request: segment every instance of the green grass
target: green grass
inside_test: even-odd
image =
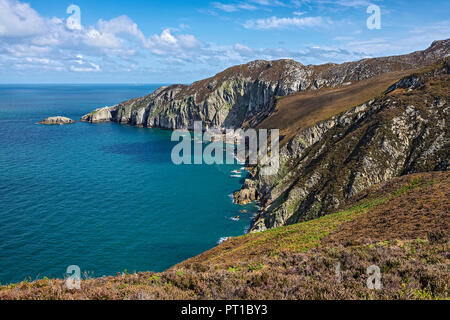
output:
[[[301,223],[290,226],[277,228],[265,232],[263,237],[254,244],[258,245],[268,241],[272,247],[272,254],[276,254],[281,250],[287,249],[291,251],[302,252],[306,252],[319,246],[322,239],[334,231],[343,223],[352,220],[358,216],[367,212],[373,207],[378,205],[386,201],[385,199],[378,199],[359,205],[353,207],[347,210],[324,216],[315,220]]]
[[[352,220],[376,207],[419,187],[429,184],[433,182],[426,182],[420,177],[414,179],[408,184],[398,189],[391,195],[365,201],[348,209],[324,216],[317,219],[292,225],[272,229],[262,233],[262,235],[257,241],[251,242],[246,246],[249,251],[253,245],[259,245],[270,244],[271,254],[275,255],[281,250],[287,249],[291,251],[302,252],[306,252],[321,245],[322,239],[337,229],[341,224]],[[254,235],[247,235],[251,237]]]
[[[339,229],[342,224],[353,220],[367,213],[371,210],[378,206],[386,203],[414,189],[423,187],[434,182],[425,180],[419,177],[414,179],[390,193],[385,193],[365,199],[350,207],[331,214],[320,217],[316,219],[287,226],[275,228],[262,232],[253,234],[249,234],[232,239],[226,244],[227,248],[220,246],[208,252],[202,258],[202,262],[217,263],[222,260],[225,268],[232,266],[234,262],[239,261],[242,256],[259,255],[277,256],[282,252],[289,252],[306,253],[313,249],[320,247],[323,239]]]
[[[421,185],[423,180],[420,178],[416,178],[412,180],[410,184],[406,185],[403,187],[394,192],[393,196],[396,197],[401,195]]]

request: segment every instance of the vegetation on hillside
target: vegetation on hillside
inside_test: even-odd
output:
[[[416,172],[426,172],[447,169],[450,154],[449,129],[450,116],[448,107],[450,78],[449,69],[450,61],[448,58],[435,64],[401,79],[395,84],[385,88],[385,93],[367,102],[312,126],[298,133],[281,151],[280,169],[275,177],[267,177],[260,175],[257,167],[253,176],[257,188],[257,193],[264,209],[256,218],[251,231],[258,231],[317,218],[334,211],[336,207],[352,196],[374,185],[395,177]]]
[[[449,227],[450,201],[450,176],[446,171],[405,176],[376,186],[355,196],[333,214],[315,220],[231,239],[213,249],[178,265],[163,273],[122,274],[117,276],[83,280],[80,290],[68,290],[64,284],[64,280],[46,279],[0,287],[0,299],[448,299],[450,284],[450,231]],[[381,290],[369,289],[367,268],[375,264],[381,271]]]

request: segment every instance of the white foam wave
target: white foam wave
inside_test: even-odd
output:
[[[218,240],[217,244],[219,244],[219,245],[228,240],[230,238],[228,237],[222,237]]]

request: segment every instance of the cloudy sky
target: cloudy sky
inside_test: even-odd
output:
[[[269,59],[292,58],[304,64],[339,63],[369,57],[407,53],[428,47],[433,40],[450,38],[450,0],[423,1],[385,0],[239,0],[235,1],[137,0],[27,0],[0,0],[0,83],[188,83],[217,73],[227,67],[257,59]],[[369,29],[366,22],[373,12],[367,13],[370,4],[380,7],[381,29]]]

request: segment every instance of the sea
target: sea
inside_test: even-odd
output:
[[[44,126],[36,123],[50,116],[64,116],[77,120],[98,107],[111,106],[131,98],[147,95],[157,89],[160,85],[50,85],[41,85],[0,85],[0,284],[6,284],[25,280],[32,281],[43,278],[64,278],[68,267],[74,265],[79,267],[84,276],[97,277],[144,271],[159,272],[212,248],[228,237],[243,235],[248,229],[256,210],[256,205],[240,206],[233,203],[231,194],[240,188],[246,173],[236,174],[243,164],[223,165],[175,165],[171,159],[171,152],[177,142],[171,141],[172,132],[165,130],[141,128],[113,123],[94,124],[78,122],[72,125],[56,126]]]

